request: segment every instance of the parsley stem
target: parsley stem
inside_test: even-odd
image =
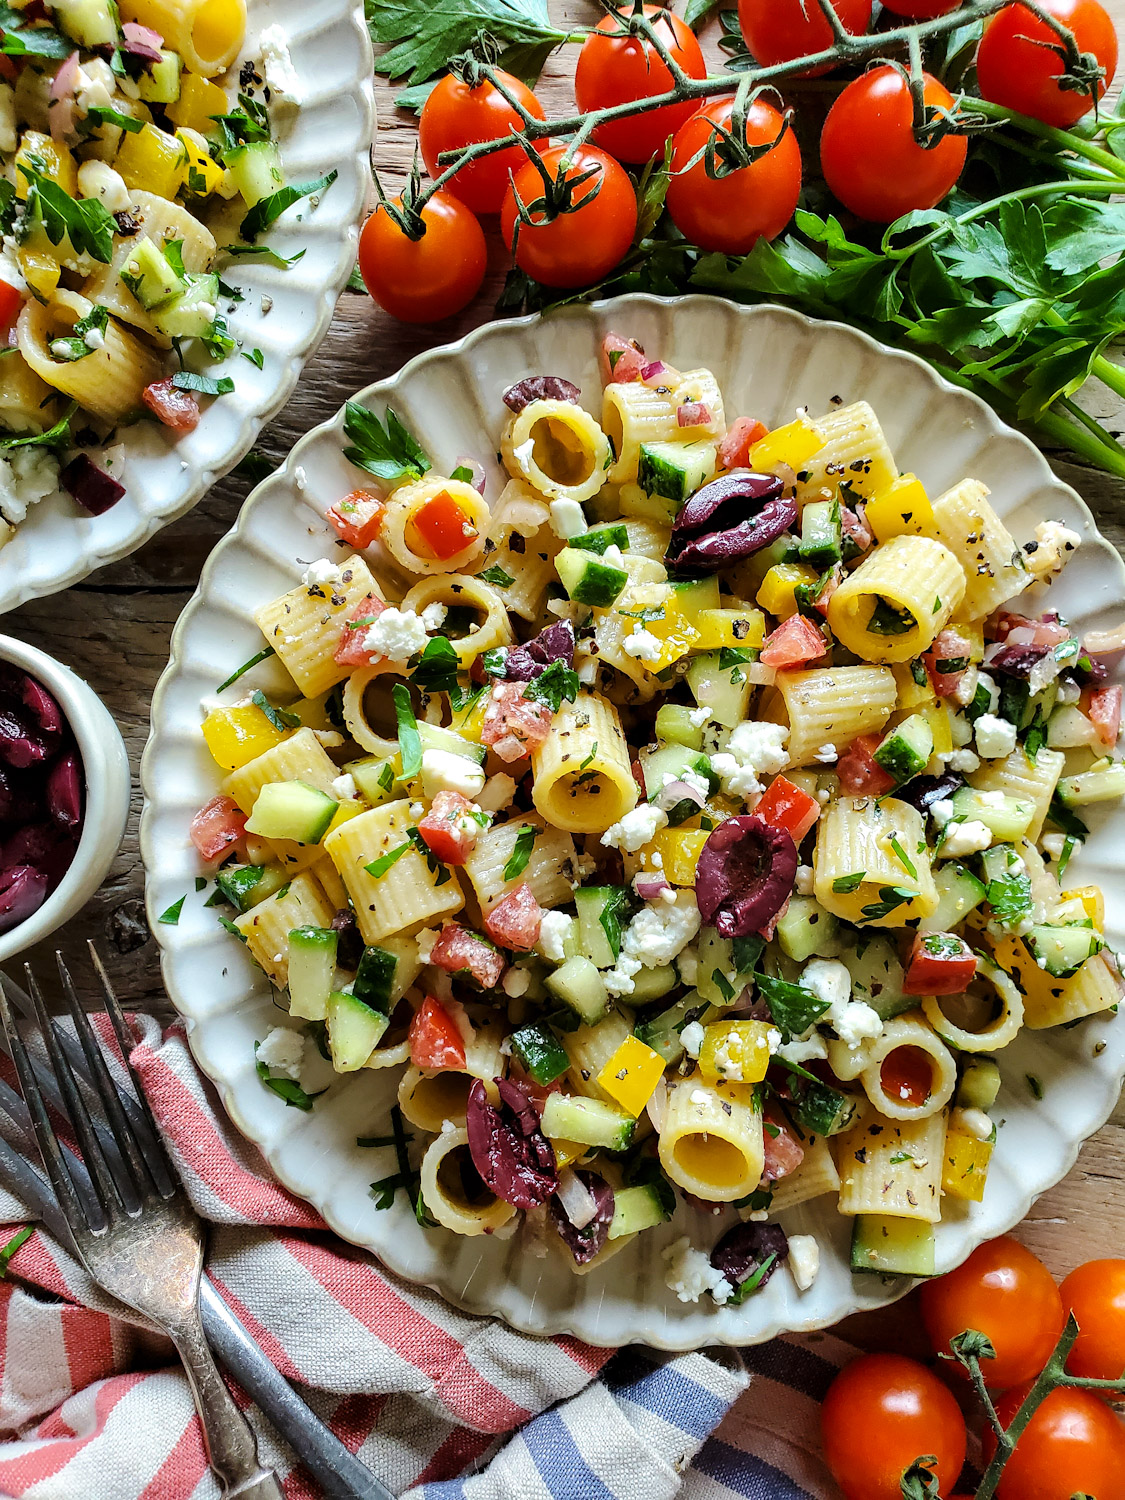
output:
[[[1051,126],[991,102],[973,97],[972,106],[973,111],[998,122],[1006,122],[1055,146],[1060,150],[1072,152],[1103,167],[1119,180],[1125,178],[1125,161],[1074,132]]]

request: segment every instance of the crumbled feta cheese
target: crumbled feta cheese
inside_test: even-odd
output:
[[[1059,573],[1082,542],[1080,534],[1058,522],[1049,520],[1037,524],[1034,534],[1035,542],[1025,545],[1026,564],[1029,570],[1040,582]]]
[[[538,944],[539,949],[543,956],[552,962],[561,964],[565,959],[565,944],[575,925],[574,918],[564,913],[549,909],[542,915]]]
[[[719,777],[723,792],[729,796],[747,801],[760,795],[763,789],[753,767],[741,765],[734,756],[728,753],[720,752],[711,758],[712,771]]]
[[[271,24],[262,31],[259,43],[259,48],[265,85],[268,90],[268,102],[277,115],[295,112],[301,102],[302,92],[299,78],[293,64],[284,30],[279,24]]]
[[[282,1027],[276,1027],[269,1032],[263,1041],[258,1044],[255,1054],[256,1060],[266,1065],[272,1075],[283,1075],[295,1081],[299,1081],[305,1048],[305,1038],[298,1032]]]
[[[432,928],[423,928],[415,936],[417,948],[417,956],[421,964],[426,965],[430,963],[432,950],[440,935],[440,930]]]
[[[623,640],[622,645],[624,652],[637,660],[654,661],[661,655],[662,645],[660,639],[644,628],[640,623],[635,623],[631,634]]]
[[[635,988],[634,977],[642,967],[641,960],[622,951],[614,968],[603,972],[603,978],[608,994],[615,996],[631,995]]]
[[[985,1111],[975,1108],[954,1109],[950,1123],[954,1128],[981,1141],[991,1141],[994,1129],[992,1121]]]
[[[662,785],[665,789],[679,781],[686,785],[704,799],[708,796],[711,787],[706,777],[690,768],[687,768],[677,776],[669,772],[664,773],[662,779]]]
[[[585,515],[580,504],[572,499],[557,499],[550,502],[549,507],[550,526],[557,536],[564,541],[582,534],[588,529]],[[517,457],[522,456],[517,449]]]
[[[688,709],[688,716],[693,727],[700,728],[707,723],[711,715],[711,710],[707,705],[703,705],[694,709]]]
[[[101,330],[95,327],[88,328],[83,336],[83,341],[90,350],[99,350],[105,348],[105,337]]]
[[[101,58],[90,58],[79,68],[76,80],[76,102],[79,114],[86,115],[91,107],[111,107],[117,102],[115,98],[118,88],[127,93],[125,85],[134,81],[123,78],[118,82],[106,61]],[[139,93],[132,93],[130,97],[137,98]]]
[[[639,960],[644,967],[655,968],[665,966],[680,953],[696,935],[700,927],[700,915],[692,891],[674,892],[673,903],[658,908],[646,907],[635,917],[623,937],[622,954]]]
[[[800,863],[797,868],[795,879],[795,889],[797,894],[807,896],[813,894],[814,873],[812,867]]]
[[[938,800],[931,804],[929,811],[936,827],[941,828],[945,826],[954,815],[954,807],[951,799],[944,798]]]
[[[403,611],[390,606],[379,615],[365,633],[364,648],[375,655],[379,655],[399,664],[405,664],[412,655],[423,650],[427,644],[428,632],[425,621],[413,611]]]
[[[1017,732],[1015,724],[991,713],[985,713],[978,718],[975,725],[975,734],[977,749],[983,759],[995,759],[1007,756],[1015,748]]]
[[[697,982],[699,961],[697,951],[692,948],[685,948],[677,958],[677,966],[681,982],[688,986],[694,986]]]
[[[305,569],[302,575],[302,581],[304,585],[314,586],[337,581],[340,576],[340,565],[326,558],[322,558],[313,561]]]
[[[1007,795],[999,789],[982,790],[977,794],[979,802],[986,806],[998,809],[1004,807]]]
[[[946,762],[950,769],[963,773],[971,773],[979,768],[980,762],[979,756],[969,749],[957,749],[946,757]]]
[[[966,820],[947,824],[945,837],[941,845],[940,854],[946,858],[962,857],[990,848],[992,841],[992,831],[980,820]]]
[[[830,742],[820,747],[820,748],[815,754],[815,760],[820,763],[827,764],[835,761],[838,757],[836,746]]]
[[[743,1082],[743,1075],[741,1057],[733,1057],[729,1049],[731,1044],[737,1041],[737,1033],[729,1033],[720,1039],[714,1050],[713,1059],[716,1072],[719,1078],[726,1082]],[[780,1041],[780,1033],[774,1032],[775,1037]]]
[[[736,726],[732,732],[726,748],[727,752],[732,755],[743,765],[752,767],[756,772],[769,775],[777,774],[789,764],[789,758],[784,748],[789,735],[788,726],[769,723],[748,721]]]
[[[689,1097],[689,1102],[700,1107],[706,1106],[710,1101],[710,1097],[706,1091],[701,1089],[693,1089]]]
[[[436,633],[444,623],[448,613],[447,607],[438,601],[434,601],[424,607],[421,611],[419,616],[429,633]]]
[[[484,769],[473,760],[457,753],[439,748],[428,748],[423,751],[421,766],[422,785],[425,795],[431,800],[442,790],[457,792],[471,800],[481,793],[485,785],[486,778]]]
[[[800,977],[801,986],[810,991],[831,1010],[846,1005],[850,999],[852,983],[850,971],[840,960],[814,958],[808,962]]]
[[[602,554],[602,562],[607,566],[625,570],[625,562],[619,546],[612,544],[607,546]]]
[[[699,1051],[704,1039],[704,1028],[699,1021],[692,1021],[683,1027],[680,1033],[681,1041],[688,1056],[694,1059],[698,1059]]]
[[[818,1241],[812,1235],[791,1235],[788,1240],[789,1253],[787,1263],[791,1274],[799,1292],[804,1292],[810,1288],[818,1275],[820,1264],[820,1253]]]
[[[22,295],[27,291],[27,285],[17,259],[18,248],[13,237],[9,235],[0,239],[0,278]],[[5,86],[0,82],[0,91]]]
[[[130,194],[122,176],[105,162],[94,159],[82,163],[78,170],[77,183],[80,196],[85,199],[98,198],[108,213],[117,213],[128,209],[130,204]]]
[[[853,1001],[843,1006],[833,1008],[826,1017],[836,1031],[839,1038],[851,1050],[859,1049],[867,1042],[881,1036],[884,1025],[883,1020],[871,1006],[861,1001]]]
[[[340,800],[348,800],[356,798],[358,792],[353,776],[348,772],[335,778],[332,784],[332,790],[335,797]]]
[[[513,966],[506,971],[501,980],[501,987],[509,998],[518,998],[526,993],[530,984],[530,977],[526,969]]]
[[[485,812],[494,813],[510,804],[516,785],[515,779],[505,773],[498,773],[488,778],[483,789],[476,799],[478,806]]]
[[[619,821],[606,830],[600,841],[604,846],[617,848],[627,853],[635,853],[654,838],[655,834],[668,825],[667,814],[651,804],[644,803],[630,811]]]
[[[778,1059],[799,1065],[811,1060],[827,1059],[827,1047],[824,1037],[813,1028],[805,1035],[779,1047],[777,1051]]]
[[[410,804],[409,811],[411,818],[416,822],[424,816],[425,812],[425,808],[423,803],[419,801]]]
[[[955,748],[962,748],[969,745],[973,738],[973,726],[964,715],[957,713],[952,713],[948,715],[952,741]]]
[[[1044,834],[1040,841],[1043,852],[1056,862],[1061,858],[1066,842],[1066,835],[1060,834]]]
[[[706,1254],[691,1247],[689,1239],[684,1235],[662,1252],[662,1258],[667,1264],[665,1283],[682,1303],[696,1303],[704,1292],[710,1292],[714,1300],[721,1305],[728,1301],[734,1289],[723,1273],[712,1266],[709,1258]]]
[[[29,446],[21,448],[10,448],[0,455],[0,510],[9,522],[17,524],[25,518],[29,507],[58,490],[58,463],[53,454],[40,447]]]

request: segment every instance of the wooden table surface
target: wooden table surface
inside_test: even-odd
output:
[[[217,484],[194,511],[153,538],[132,557],[102,569],[66,592],[22,606],[7,618],[3,629],[51,652],[91,682],[114,715],[128,744],[134,776],[133,804],[125,840],[108,880],[83,914],[34,957],[43,964],[58,941],[70,952],[92,936],[107,954],[113,980],[130,1006],[171,1014],[161,986],[157,945],[147,930],[143,910],[144,874],[138,851],[137,826],[141,801],[137,770],[147,735],[152,691],[166,663],[171,629],[193,593],[204,559],[233,522],[250,486],[235,476]],[[366,296],[344,292],[326,340],[306,370],[288,406],[261,434],[256,448],[279,464],[297,438],[328,417],[357,389],[391,374],[415,353],[448,342],[491,318],[507,258],[498,234],[490,233],[490,274],[480,297],[459,317],[425,329],[394,323]],[[1071,1176],[1039,1200],[1018,1233],[1060,1276],[1081,1260],[1121,1253],[1125,1227],[1125,1106],[1120,1106],[1112,1119],[1085,1147]],[[1055,471],[1084,496],[1104,533],[1125,549],[1125,482],[1057,459]],[[380,124],[373,157],[386,188],[397,190],[417,139],[413,117],[395,115],[392,90],[378,80]],[[566,112],[572,105],[570,78],[576,49],[568,48],[550,60],[539,90],[548,114]],[[865,1342],[908,1341],[914,1336],[911,1315],[895,1309],[851,1323],[848,1332]],[[590,25],[598,17],[595,7],[581,0],[551,0],[552,17]],[[1103,0],[1114,16],[1125,38],[1125,0]],[[713,64],[721,57],[712,44],[705,48]]]

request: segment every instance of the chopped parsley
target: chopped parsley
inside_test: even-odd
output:
[[[301,199],[319,194],[331,186],[338,176],[338,172],[333,170],[327,174],[313,181],[287,185],[255,203],[243,219],[239,227],[239,232],[245,241],[252,241],[287,210]]]
[[[858,871],[836,878],[833,882],[833,892],[844,894],[855,892],[862,883],[866,876],[866,871]]]
[[[215,692],[221,692],[238,680],[247,672],[264,660],[275,654],[275,647],[268,646],[253,656],[236,669],[225,681],[218,686]]]
[[[437,635],[431,638],[419,656],[408,680],[426,692],[451,691],[458,686],[458,671],[459,663],[456,650],[446,636]]]
[[[537,677],[522,685],[524,697],[544,702],[554,712],[558,712],[564,699],[572,703],[576,700],[580,684],[577,673],[560,661],[554,661]]]
[[[507,882],[517,879],[526,869],[535,840],[540,830],[534,824],[524,824],[518,832],[512,852],[503,869],[503,880]]]
[[[259,1044],[255,1043],[255,1064],[257,1075],[263,1083],[284,1100],[287,1106],[295,1107],[303,1111],[310,1111],[316,1098],[327,1090],[321,1090],[314,1094],[307,1093],[296,1080],[286,1077],[274,1078],[267,1064],[257,1058],[257,1049]]]
[[[259,348],[255,348],[251,351],[242,350],[242,357],[251,363],[261,371],[264,367],[264,356],[263,351]]]
[[[917,892],[902,887],[892,886],[884,886],[879,889],[880,901],[861,908],[861,914],[864,919],[870,921],[878,921],[885,917],[902,905],[915,899]]]
[[[392,696],[395,708],[399,742],[402,761],[402,779],[409,780],[418,774],[421,768],[422,755],[421,742],[417,723],[412,706],[409,690],[403,683],[395,683],[392,689]]]
[[[353,445],[344,450],[344,456],[356,466],[380,479],[394,481],[407,477],[417,479],[431,469],[431,462],[414,437],[403,425],[391,407],[386,409],[384,426],[376,415],[355,401],[349,401],[345,408],[344,432]]]
[[[179,370],[172,378],[172,384],[177,389],[212,396],[228,394],[235,390],[234,380],[230,376],[216,377],[188,370]]]
[[[185,894],[166,909],[158,918],[158,923],[166,925],[177,926],[186,898]]]
[[[907,871],[912,878],[917,878],[917,869],[915,865],[907,854],[897,836],[892,835],[889,841],[890,845],[899,861]]]
[[[411,840],[407,839],[397,847],[364,866],[365,871],[374,879],[380,879],[413,846]]]
[[[494,565],[484,570],[478,575],[481,580],[495,587],[504,588],[511,586],[515,580],[513,576],[509,574],[499,565]]]
[[[282,733],[300,726],[301,721],[298,715],[273,705],[259,689],[252,694],[251,703],[260,710],[275,730]]]

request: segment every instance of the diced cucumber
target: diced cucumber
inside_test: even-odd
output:
[[[554,995],[573,1009],[586,1025],[593,1025],[603,1019],[608,1010],[608,994],[603,977],[590,958],[580,956],[569,959],[545,979],[545,986]]]
[[[266,783],[260,790],[246,828],[248,832],[270,839],[289,839],[308,844],[317,844],[327,831],[339,804],[324,792],[303,782],[296,781]]]
[[[396,778],[395,759],[371,756],[344,765],[344,771],[352,776],[357,789],[364,800],[374,806],[393,800],[400,794],[395,786]]]
[[[854,1220],[851,1250],[851,1270],[855,1273],[871,1273],[901,1275],[912,1277],[929,1277],[935,1275],[935,1240],[933,1226],[924,1221],[877,1215],[860,1215]]]
[[[389,1024],[389,1017],[381,1012],[373,1010],[355,995],[340,990],[329,995],[326,1011],[328,1043],[333,1065],[337,1072],[350,1072],[362,1068],[382,1038]]]
[[[659,1193],[655,1187],[645,1184],[615,1190],[614,1198],[614,1211],[607,1236],[611,1240],[637,1233],[655,1226],[666,1221],[668,1217]]]
[[[676,581],[672,586],[676,606],[689,618],[702,610],[718,610],[721,606],[721,596],[717,577],[712,576],[700,578]]]
[[[180,97],[182,60],[178,53],[167,49],[161,49],[160,60],[152,65],[151,70],[142,73],[137,81],[139,98],[147,103],[172,104]]]
[[[703,927],[697,946],[698,971],[697,976],[697,990],[699,995],[713,1005],[721,1007],[734,1003],[749,980],[764,947],[762,940],[755,935],[747,938],[733,940],[722,936],[711,926]]]
[[[680,780],[688,770],[706,781],[709,794],[719,789],[719,779],[712,771],[709,757],[696,750],[677,744],[670,744],[652,751],[641,750],[640,759],[647,800],[652,801],[664,790],[664,777],[668,775]]]
[[[922,714],[913,714],[889,731],[873,753],[873,758],[893,779],[897,786],[922,773],[933,754],[934,742],[931,726]]]
[[[548,1085],[563,1075],[570,1065],[566,1051],[550,1029],[542,1023],[533,1023],[514,1032],[511,1037],[512,1054],[518,1059],[534,1082],[541,1085]]]
[[[858,1107],[858,1098],[815,1080],[793,1072],[789,1077],[790,1109],[798,1126],[816,1136],[831,1136],[846,1130],[855,1119]]]
[[[801,516],[801,539],[798,551],[801,559],[821,571],[840,561],[842,554],[842,529],[840,504],[838,500],[821,502],[810,502],[804,506]]]
[[[574,894],[580,933],[580,950],[600,969],[614,967],[621,951],[622,920],[626,899],[626,890],[619,886],[586,886],[576,890]]]
[[[669,1064],[678,1062],[685,1054],[680,1035],[683,1026],[703,1013],[707,1005],[697,992],[693,992],[654,1018],[637,1024],[634,1029],[637,1037],[661,1056]]]
[[[1024,945],[1040,967],[1054,977],[1068,977],[1076,972],[1086,960],[1106,946],[1100,936],[1090,928],[1075,926],[1053,926],[1049,924],[1036,924],[1023,938]]]
[[[152,319],[157,328],[170,338],[207,337],[211,332],[215,323],[219,293],[219,278],[215,273],[188,275],[186,289],[165,305],[152,310]]]
[[[603,554],[612,544],[624,552],[628,549],[629,544],[627,528],[623,523],[618,522],[597,527],[568,540],[567,547]]]
[[[338,934],[333,929],[305,926],[290,930],[288,941],[288,983],[291,1014],[307,1020],[324,1020],[327,1015],[327,1007],[336,965]]]
[[[995,840],[1011,843],[1026,835],[1035,811],[1032,801],[994,790],[982,790],[966,786],[959,789],[952,795],[953,815],[957,820],[982,822],[990,829]]]
[[[52,7],[56,21],[65,34],[83,47],[92,50],[101,46],[117,47],[119,40],[117,7],[113,0],[56,0]]]
[[[775,934],[783,953],[797,962],[803,962],[814,955],[825,957],[835,957],[840,951],[839,920],[819,905],[813,897],[794,895],[790,900],[788,907],[776,923]]]
[[[186,284],[159,247],[148,236],[144,236],[132,248],[119,273],[121,281],[146,309],[157,308],[185,292]]]
[[[636,1122],[633,1118],[614,1106],[600,1100],[582,1096],[570,1096],[560,1093],[550,1093],[544,1105],[541,1121],[542,1133],[550,1139],[571,1141],[588,1146],[617,1151],[627,1149],[631,1143]]]
[[[1125,795],[1125,763],[1113,762],[1108,764],[1100,764],[1085,773],[1062,778],[1058,783],[1057,795],[1065,807],[1074,807],[1117,798]]]
[[[869,940],[861,934],[854,949],[845,951],[841,956],[853,979],[853,998],[871,1006],[884,1021],[888,1020],[918,1005],[917,997],[903,993],[904,971],[893,943],[885,935],[872,936]]]
[[[243,913],[263,898],[257,889],[267,875],[267,867],[251,865],[225,867],[216,874],[216,885],[230,903]],[[279,889],[287,878],[278,866],[276,873],[280,877],[274,889]]]
[[[686,675],[688,684],[699,705],[708,707],[712,719],[728,728],[733,728],[746,719],[751,688],[744,668],[739,666],[721,666],[721,652],[714,651],[700,654],[692,658]]]
[[[593,554],[578,549],[564,548],[555,559],[558,575],[571,600],[593,606],[607,608],[613,604],[628,583],[628,572],[596,560]]]
[[[710,442],[659,442],[640,445],[637,482],[641,489],[650,494],[659,495],[671,501],[676,509],[714,473],[717,460],[717,446]]]
[[[963,865],[954,860],[935,866],[933,873],[939,899],[938,906],[930,917],[922,919],[918,927],[919,932],[955,931],[966,914],[976,908],[986,897],[986,886]]]
[[[393,986],[398,960],[395,954],[377,946],[364,947],[352,987],[356,997],[369,1007],[382,1013],[389,1014],[393,995]]]
[[[658,740],[667,745],[674,743],[699,752],[702,744],[703,725],[693,722],[693,710],[684,705],[664,704],[657,711],[655,729]]]
[[[252,142],[231,148],[223,153],[223,162],[229,171],[232,182],[249,208],[269,196],[285,184],[277,143],[269,140]]]
[[[629,1004],[637,1006],[645,1005],[662,998],[680,983],[678,972],[673,962],[657,968],[642,967],[633,977],[633,989],[629,997]]]
[[[967,1059],[956,1094],[956,1104],[963,1109],[973,1108],[987,1112],[995,1104],[1001,1084],[1001,1075],[999,1067],[993,1059],[979,1056]]]
[[[419,720],[417,728],[423,752],[427,749],[440,749],[469,759],[480,765],[484,764],[486,753],[486,747],[472,742],[453,730]]]

